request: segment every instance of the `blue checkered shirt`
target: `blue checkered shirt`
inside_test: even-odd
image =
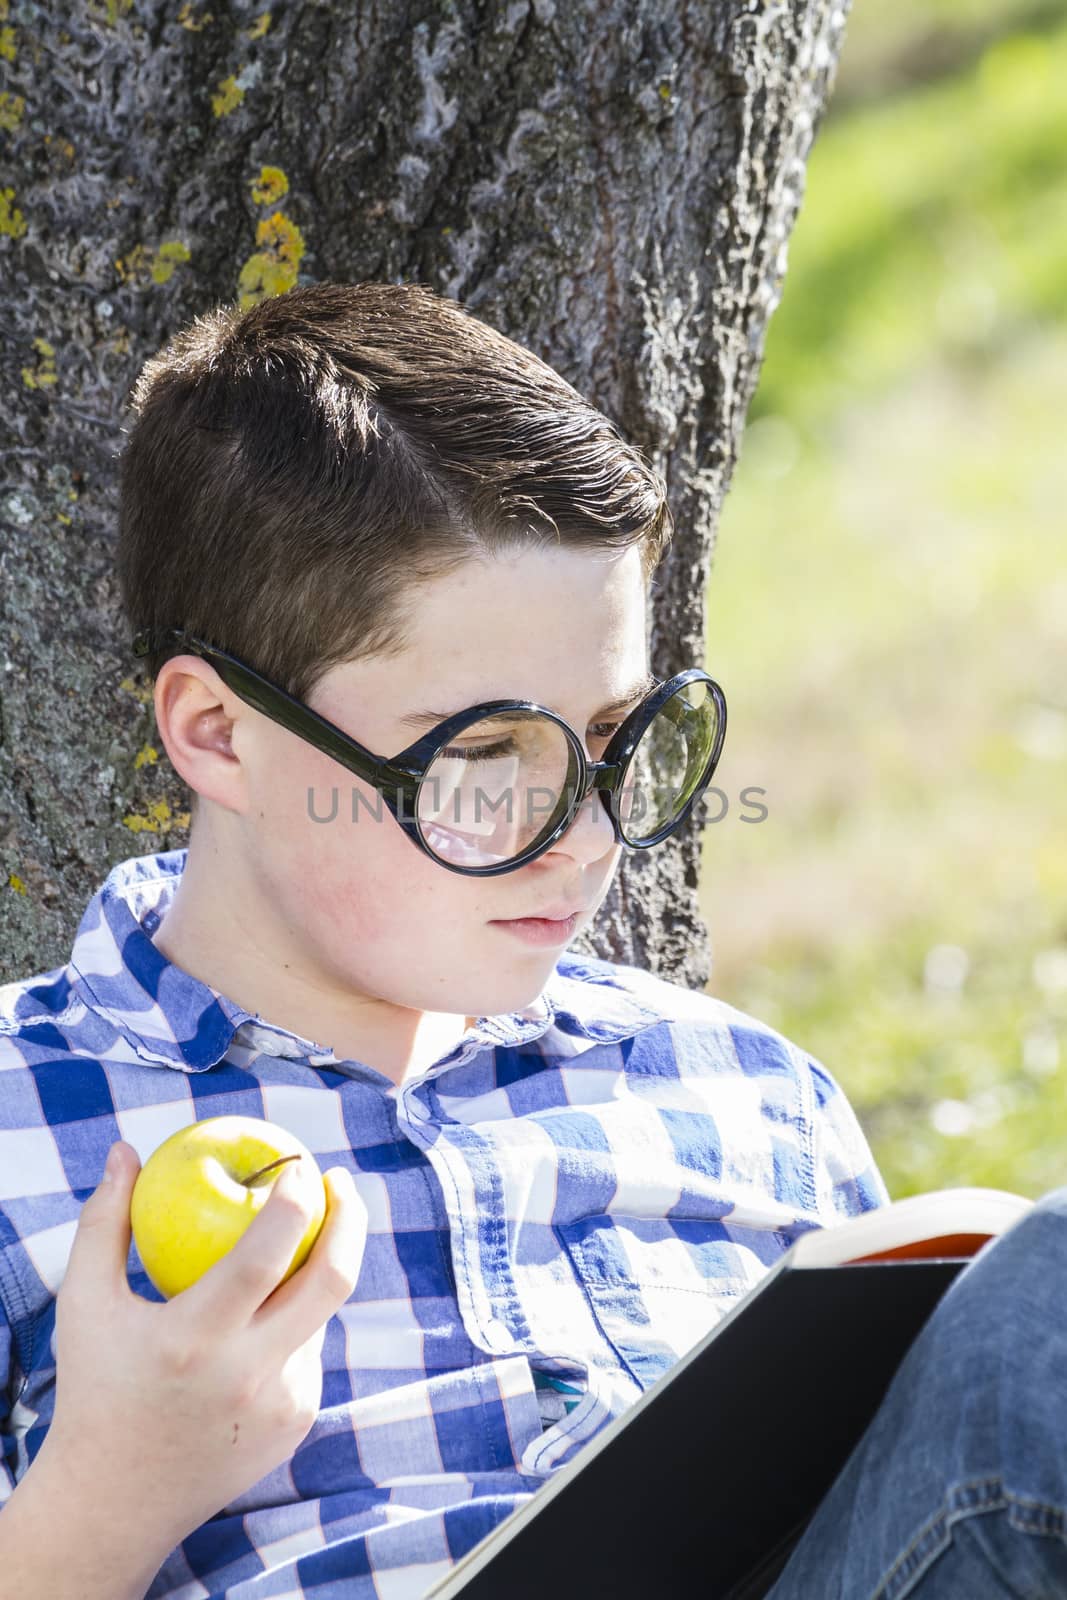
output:
[[[537,1001],[521,1013],[478,1018],[456,1045],[402,1085],[245,1010],[167,960],[151,940],[180,879],[186,850],[134,857],[116,866],[85,908],[67,965],[0,988],[0,1509],[44,1442],[55,1395],[55,1304],[82,1204],[100,1182],[107,1149],[121,1137],[145,1160],[166,1136],[198,1119],[236,1112],[289,1128],[327,1166],[345,1164],[370,1211],[369,1241],[355,1292],[325,1328],[321,1410],[293,1456],[219,1511],[166,1557],[146,1600],[372,1600],[413,1600],[647,1388],[746,1293],[798,1234],[886,1202],[889,1197],[850,1105],[827,1070],[775,1030],[718,999],[625,966],[563,953]],[[160,1301],[131,1242],[127,1280],[146,1299]]]

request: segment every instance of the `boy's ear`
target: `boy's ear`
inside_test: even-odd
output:
[[[154,703],[157,728],[173,768],[196,794],[212,799],[228,810],[243,810],[247,800],[242,765],[233,745],[234,720],[240,713],[238,701],[209,664],[196,655],[174,656],[162,665],[155,684]]]

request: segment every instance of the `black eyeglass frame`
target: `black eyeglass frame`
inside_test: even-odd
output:
[[[445,719],[391,759],[375,755],[326,718],[228,652],[180,629],[172,626],[154,635],[142,630],[130,644],[134,654],[142,658],[172,638],[208,661],[231,690],[249,705],[332,758],[378,791],[402,831],[438,865],[463,875],[491,876],[513,871],[542,855],[566,832],[590,791],[598,790],[614,830],[614,840],[630,850],[647,850],[665,841],[685,821],[710,782],[720,758],[726,732],[726,700],[721,686],[702,668],[689,668],[658,685],[627,717],[609,741],[602,761],[590,761],[577,734],[558,713],[529,700],[497,700],[474,706]],[[575,801],[549,835],[510,861],[482,868],[444,861],[423,838],[416,810],[418,788],[439,750],[470,725],[492,714],[521,711],[546,716],[563,730],[573,757],[567,780],[576,768]],[[628,763],[643,734],[667,701],[685,684],[705,681],[716,704],[717,736],[705,770],[683,808],[650,839],[634,842],[626,836],[614,804]]]

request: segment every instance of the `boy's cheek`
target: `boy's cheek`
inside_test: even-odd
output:
[[[330,940],[420,940],[420,930],[432,927],[439,912],[455,906],[445,907],[448,885],[437,880],[454,876],[437,867],[409,841],[388,814],[380,823],[363,816],[355,823],[341,811],[332,822],[317,824],[295,816],[278,841],[284,859],[278,866],[310,926],[330,929]]]

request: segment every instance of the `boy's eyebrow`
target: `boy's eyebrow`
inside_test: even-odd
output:
[[[640,680],[618,698],[601,707],[592,720],[595,721],[627,709],[635,702],[642,699],[658,686],[660,680],[647,670]],[[454,711],[448,712],[440,710],[423,710],[398,717],[397,721],[402,725],[414,727],[428,726],[444,721],[467,707],[457,707]]]

